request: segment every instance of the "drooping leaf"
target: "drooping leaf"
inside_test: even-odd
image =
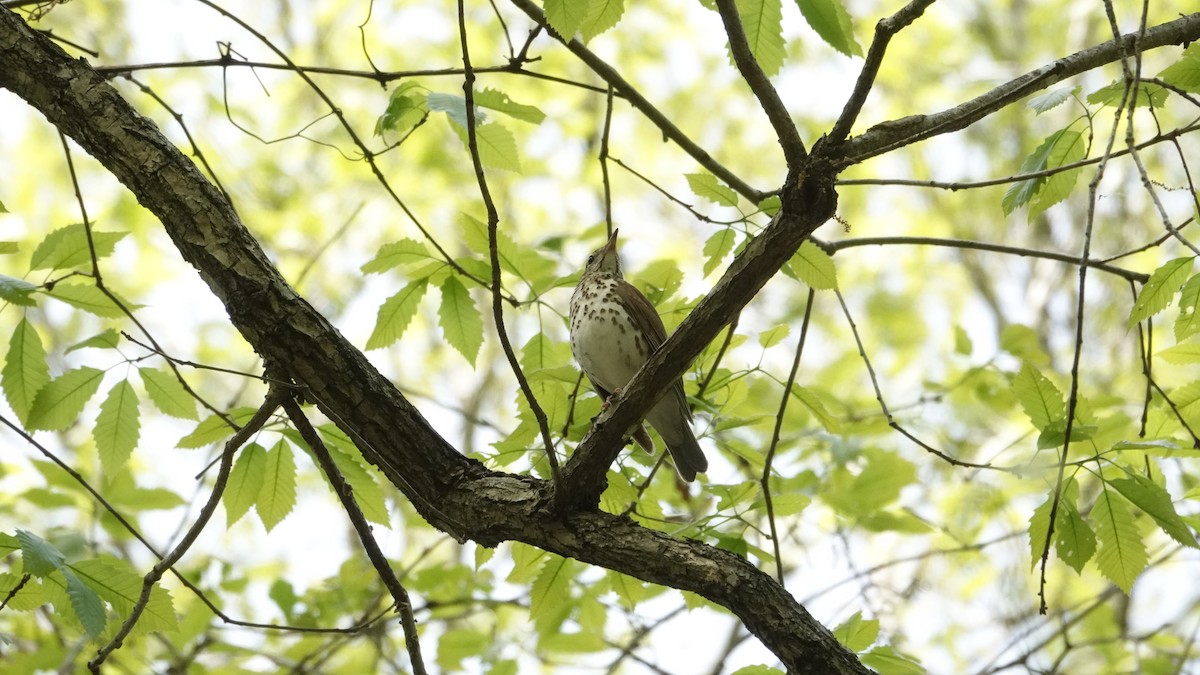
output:
[[[1012,381],[1012,389],[1035,428],[1041,430],[1047,428],[1051,422],[1064,419],[1066,414],[1066,408],[1062,392],[1032,365],[1025,363]]]
[[[1026,102],[1026,106],[1034,111],[1039,115],[1056,107],[1075,96],[1080,92],[1080,86],[1074,87],[1066,87],[1050,90],[1031,98]]]
[[[1105,489],[1100,492],[1089,518],[1095,525],[1095,531],[1100,544],[1096,558],[1097,564],[1102,574],[1128,594],[1135,580],[1148,563],[1147,553],[1133,517],[1126,503],[1112,490]]]
[[[411,80],[404,80],[391,94],[385,111],[377,120],[374,133],[377,137],[388,131],[403,133],[407,132],[427,114],[426,96],[420,92],[423,88],[418,82]]]
[[[863,52],[854,35],[851,17],[840,0],[796,0],[800,11],[811,28],[828,44],[847,56],[862,56]]]
[[[566,40],[572,39],[589,16],[591,0],[544,0],[544,8],[546,20],[552,29]]]
[[[371,350],[388,346],[400,339],[410,323],[427,288],[428,282],[425,278],[410,283],[383,303],[378,312],[375,326],[365,348]]]
[[[25,573],[40,577],[45,577],[63,566],[65,557],[54,545],[29,531],[18,529],[16,533],[16,538],[19,543],[22,554],[22,561]]]
[[[794,383],[790,393],[809,410],[827,432],[832,433],[841,433],[841,423],[839,419],[830,414],[821,399],[811,390]]]
[[[128,380],[123,380],[111,388],[105,400],[101,405],[93,435],[105,475],[112,476],[122,470],[137,444],[140,430],[140,420],[137,395]]]
[[[117,318],[125,316],[125,312],[107,295],[98,287],[93,284],[79,283],[59,283],[47,292],[49,296],[82,310],[103,318]],[[136,306],[122,299],[121,303],[128,310],[133,310]]]
[[[465,128],[468,123],[465,98],[460,95],[431,92],[426,97],[426,105],[430,111],[445,112],[455,128]],[[486,120],[487,115],[476,106],[475,117],[475,125],[482,125]]]
[[[240,450],[227,480],[226,488],[222,495],[222,502],[225,508],[227,517],[227,527],[231,527],[257,502],[266,473],[266,449],[255,442],[250,442]]]
[[[412,239],[407,238],[384,244],[376,254],[374,258],[361,266],[360,270],[365,274],[378,273],[409,264],[426,262],[433,258],[424,244]]]
[[[836,269],[832,258],[810,240],[804,242],[790,260],[788,264],[799,280],[817,290],[827,290],[837,288]]]
[[[733,190],[722,184],[712,175],[705,173],[691,173],[684,175],[691,190],[695,195],[723,206],[737,206],[737,195]]]
[[[163,413],[180,419],[197,420],[196,403],[195,397],[189,393],[175,375],[152,368],[140,368],[138,372],[148,396],[154,405]]]
[[[724,228],[711,235],[705,243],[703,252],[706,257],[703,268],[703,272],[706,277],[721,264],[732,249],[736,239],[736,233],[730,228]]]
[[[0,274],[0,301],[20,306],[35,306],[36,302],[32,296],[33,292],[37,290],[38,286],[22,279]]]
[[[109,328],[91,337],[76,343],[66,349],[64,353],[69,353],[78,350],[87,348],[110,349],[115,348],[119,343],[120,339],[120,335],[115,329]]]
[[[269,532],[293,510],[296,502],[296,466],[291,445],[282,439],[272,448],[265,452],[263,480],[255,507],[265,529]]]
[[[1191,93],[1200,93],[1200,43],[1192,43],[1184,52],[1180,59],[1160,72],[1158,77],[1169,84]]]
[[[853,652],[861,652],[868,648],[878,639],[880,624],[877,619],[867,620],[862,617],[863,612],[859,611],[836,627],[833,631],[834,635],[842,645]]]
[[[1198,543],[1191,530],[1177,512],[1167,490],[1149,478],[1139,474],[1132,474],[1128,477],[1109,481],[1122,495],[1137,507],[1152,517],[1164,532],[1177,542],[1193,548],[1200,548]]]
[[[478,106],[494,110],[519,120],[534,124],[540,124],[545,118],[545,113],[535,106],[518,103],[512,100],[507,93],[489,88],[484,88],[474,94],[473,101]]]
[[[29,413],[27,427],[32,430],[42,430],[57,431],[64,429],[77,420],[87,402],[97,391],[103,378],[103,371],[85,366],[67,372],[52,380],[38,391]]]
[[[624,0],[589,0],[589,13],[580,28],[581,37],[585,43],[616,25],[625,12]]]
[[[782,35],[782,0],[737,0],[736,4],[743,28],[752,54],[768,78],[778,73],[784,61],[784,41]]]
[[[483,340],[483,325],[480,313],[469,293],[457,278],[450,276],[441,286],[441,304],[439,310],[439,324],[448,343],[467,359],[468,363],[474,364]]]
[[[1154,272],[1138,294],[1130,314],[1129,322],[1131,326],[1165,309],[1175,294],[1190,276],[1195,257],[1189,256],[1174,259],[1165,263]]]
[[[86,231],[82,222],[60,228],[48,234],[32,253],[30,270],[52,270],[91,266],[91,252]],[[92,230],[92,242],[98,259],[111,255],[115,249],[115,244],[128,234],[127,232],[104,232]]]
[[[22,422],[27,424],[36,395],[50,380],[49,367],[46,360],[46,353],[36,329],[23,317],[16,327],[10,340],[4,367],[0,374],[0,385],[10,406]]]
[[[1031,218],[1066,196],[1079,174],[1078,168],[1055,174],[1051,177],[1043,176],[1016,181],[1007,190],[1002,200],[1002,208],[1006,216],[1024,205],[1029,205]],[[1048,136],[1023,162],[1020,168],[1021,175],[1054,169],[1082,158],[1084,153],[1085,140],[1079,132],[1068,129],[1061,129]],[[1057,179],[1051,183],[1051,178]]]
[[[545,562],[530,591],[530,606],[529,615],[539,626],[539,632],[545,634],[547,628],[556,628],[565,617],[564,609],[568,608],[570,597],[570,585],[574,575],[574,565],[572,559],[551,555]]]
[[[1183,286],[1180,293],[1179,306],[1180,312],[1174,326],[1175,337],[1177,342],[1181,342],[1187,338],[1200,332],[1200,312],[1197,311],[1200,304],[1200,275],[1193,275]]]
[[[482,164],[486,167],[521,173],[522,169],[515,138],[509,130],[497,121],[486,124],[477,124],[475,129],[476,143]],[[462,141],[465,147],[469,147],[469,137],[465,127],[454,124],[453,128]]]
[[[69,569],[63,569],[63,575],[65,580],[66,590],[72,608],[83,627],[92,638],[98,637],[103,631],[107,621],[105,605],[98,594],[86,585]]]
[[[1088,103],[1106,106],[1116,106],[1123,100],[1127,101],[1126,86],[1123,81],[1117,81],[1098,89],[1089,94],[1086,99]],[[1169,91],[1161,86],[1150,83],[1144,83],[1136,88],[1135,107],[1141,107],[1160,108],[1165,104]]]
[[[110,557],[102,557],[79,561],[70,565],[71,570],[90,588],[106,601],[110,603],[119,616],[125,617],[130,614],[143,589],[143,579],[127,561]],[[134,629],[134,634],[140,635],[152,632],[173,632],[178,630],[178,621],[171,595],[157,582],[152,588],[149,599]]]

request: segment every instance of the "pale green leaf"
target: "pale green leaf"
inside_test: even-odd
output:
[[[1130,477],[1113,480],[1109,483],[1134,505],[1152,517],[1164,532],[1177,542],[1193,548],[1200,548],[1200,545],[1187,525],[1177,512],[1167,490],[1149,478],[1139,474],[1131,474]]]
[[[1073,185],[1080,170],[1074,169],[1054,176],[1057,180],[1050,184],[1050,177],[1043,176],[1015,181],[1008,189],[1002,199],[1002,209],[1006,215],[1027,204],[1031,205],[1030,212],[1031,218],[1063,198]],[[1049,135],[1023,162],[1020,168],[1020,174],[1034,173],[1056,168],[1082,158],[1084,150],[1085,141],[1079,132],[1066,129],[1062,129]]]
[[[570,40],[589,17],[591,0],[544,0],[544,9],[546,21],[555,32],[566,40]]]
[[[379,249],[374,258],[361,266],[360,270],[366,274],[381,272],[406,265],[426,262],[433,258],[424,244],[415,240],[407,238],[385,244]]]
[[[733,190],[722,184],[712,175],[705,173],[684,174],[692,192],[697,196],[723,206],[737,206],[737,195]],[[725,231],[732,232],[728,227]]]
[[[28,531],[17,529],[15,535],[21,549],[24,572],[39,577],[44,577],[62,567],[64,563],[64,555],[51,543]]]
[[[93,434],[104,474],[110,477],[122,470],[137,444],[139,436],[140,420],[137,395],[128,380],[123,380],[111,388],[100,408]]]
[[[1196,311],[1200,303],[1200,275],[1193,275],[1183,286],[1180,293],[1179,305],[1180,313],[1175,322],[1174,329],[1176,341],[1181,342],[1187,338],[1200,332],[1200,311]]]
[[[16,327],[10,339],[4,367],[0,374],[0,385],[10,406],[21,421],[27,424],[36,395],[50,380],[49,368],[46,359],[46,353],[36,329],[23,317]]]
[[[461,672],[463,660],[481,655],[493,642],[494,638],[486,633],[476,630],[464,628],[458,628],[445,631],[437,641],[436,661],[441,673]]]
[[[1193,256],[1172,259],[1156,269],[1138,294],[1129,317],[1129,324],[1133,325],[1165,309],[1175,294],[1190,276],[1194,260]]]
[[[287,441],[280,440],[274,447],[265,453],[264,463],[265,467],[262,483],[256,505],[256,510],[265,528],[269,532],[293,510],[296,502],[296,467],[293,450]]]
[[[186,449],[200,448],[226,439],[234,433],[234,429],[220,416],[214,414],[201,421],[192,432],[180,439],[176,447]],[[239,407],[225,413],[234,423],[241,425],[250,419],[256,412],[255,408]]]
[[[467,359],[468,363],[474,364],[483,340],[483,325],[480,313],[468,291],[455,277],[451,276],[441,286],[441,305],[439,309],[439,324],[448,343]]]
[[[103,631],[107,621],[105,605],[98,594],[86,585],[69,569],[64,569],[63,573],[65,581],[67,594],[72,608],[83,627],[92,638],[98,637]]]
[[[786,324],[780,324],[760,333],[759,338],[760,345],[765,349],[773,346],[778,343],[789,335],[790,327]]]
[[[1095,525],[1095,531],[1100,544],[1096,559],[1097,565],[1103,575],[1128,594],[1136,578],[1145,568],[1148,562],[1147,553],[1134,519],[1125,502],[1116,495],[1114,490],[1101,490],[1089,518]]]
[[[30,270],[44,270],[67,269],[83,266],[91,268],[91,253],[86,232],[81,222],[63,227],[48,234],[32,253]],[[123,233],[92,231],[92,240],[98,260],[112,254],[118,241],[129,233]]]
[[[32,430],[61,431],[76,421],[88,401],[97,391],[103,378],[103,371],[86,366],[71,370],[52,380],[38,391],[29,413],[27,427]]]
[[[1191,93],[1200,93],[1200,43],[1192,43],[1184,52],[1180,59],[1160,72],[1158,77],[1167,83]]]
[[[49,296],[82,310],[103,318],[117,318],[125,316],[125,312],[107,295],[99,288],[93,284],[80,283],[82,284],[61,283],[46,292]],[[122,300],[122,304],[128,309],[134,309],[133,305]]]
[[[866,464],[855,474],[845,467],[840,466],[831,471],[827,486],[818,496],[839,513],[855,518],[865,517],[873,514],[899,498],[901,490],[916,481],[916,468],[911,462],[892,453],[875,449],[864,450],[861,459]]]
[[[388,346],[400,339],[410,323],[429,284],[425,278],[410,283],[383,303],[378,312],[375,327],[366,344],[367,351]]]
[[[426,97],[417,90],[423,89],[418,82],[411,80],[403,80],[391,94],[385,111],[377,120],[374,132],[376,136],[382,135],[385,131],[406,132],[419,122],[428,112],[425,102]]]
[[[119,345],[120,335],[115,329],[109,328],[91,337],[76,343],[66,349],[64,353],[68,353],[85,348],[112,349]]]
[[[126,561],[109,557],[81,560],[70,565],[71,570],[90,588],[112,605],[117,614],[123,618],[128,616],[142,593],[143,579]],[[140,635],[152,632],[172,632],[178,630],[178,622],[171,595],[157,583],[151,589],[149,600],[134,629],[134,634]]]
[[[22,279],[0,274],[0,301],[11,303],[20,306],[35,306],[36,302],[31,295],[39,286]]]
[[[737,0],[736,4],[751,52],[765,74],[769,77],[778,73],[784,61],[784,42],[781,31],[782,17],[782,0]]]
[[[1156,356],[1170,363],[1179,365],[1200,363],[1200,343],[1184,343],[1158,352]]]
[[[580,28],[581,37],[585,43],[616,25],[624,13],[624,0],[589,0],[589,13]]]
[[[1117,81],[1098,89],[1089,94],[1086,99],[1088,103],[1106,106],[1117,106],[1124,100],[1127,107],[1129,97],[1126,93],[1127,88],[1125,82]],[[1137,87],[1135,103],[1136,107],[1162,108],[1169,94],[1168,90],[1158,85],[1149,83],[1144,83]]]
[[[608,570],[607,575],[610,587],[616,594],[619,601],[626,610],[632,612],[640,602],[647,597],[647,588],[643,582],[616,571]]]
[[[335,448],[327,448],[334,463],[352,490],[353,496],[363,514],[367,520],[384,526],[390,526],[390,519],[383,490],[373,475],[355,458]]]
[[[1065,87],[1048,91],[1031,98],[1026,102],[1026,106],[1034,111],[1039,115],[1056,107],[1076,95],[1080,92],[1080,86],[1074,87]]]
[[[745,666],[735,671],[730,675],[785,675],[784,671],[762,664],[756,664],[755,665]]]
[[[1077,506],[1079,491],[1078,483],[1073,477],[1065,482],[1060,502],[1055,528],[1055,549],[1059,557],[1080,574],[1083,567],[1092,557],[1096,550],[1096,538],[1092,529],[1082,517]],[[1043,530],[1041,545],[1045,543]]]
[[[148,396],[155,406],[163,413],[180,419],[197,420],[196,403],[195,397],[186,390],[181,382],[175,375],[152,368],[140,368],[138,372]]]
[[[255,505],[261,492],[266,472],[266,449],[255,442],[250,442],[238,452],[238,456],[230,472],[225,490],[222,495],[222,502],[225,508],[227,517],[227,527],[231,527]]]
[[[455,128],[466,128],[468,122],[466,108],[466,102],[464,96],[460,95],[431,92],[426,97],[426,105],[430,111],[445,112]],[[475,122],[477,126],[485,122],[487,115],[476,106],[475,115]]]
[[[1037,507],[1030,516],[1028,528],[1031,557],[1031,570],[1035,567],[1046,552],[1048,534],[1053,498],[1052,492],[1042,504]]]
[[[482,164],[486,167],[521,173],[521,164],[515,139],[510,131],[501,124],[494,122],[487,124],[477,124],[475,128],[476,142]],[[453,128],[463,142],[468,147],[468,135],[465,127],[454,125]]]
[[[536,621],[541,618],[558,613],[570,600],[570,586],[573,576],[574,568],[571,559],[552,555],[543,564],[540,572],[534,581],[529,595],[530,603],[529,616]]]
[[[888,645],[873,647],[870,651],[859,655],[863,664],[883,675],[926,675],[926,671],[917,660],[910,656],[897,651],[894,647]]]
[[[878,639],[880,624],[876,619],[867,620],[863,619],[861,610],[836,627],[833,631],[834,635],[840,643],[852,652],[861,652],[868,648]]]
[[[826,42],[840,52],[848,56],[862,56],[862,49],[854,37],[851,17],[840,0],[797,0],[797,4],[810,27]]]
[[[793,384],[791,394],[809,410],[827,432],[832,433],[841,433],[841,421],[828,412],[822,401],[815,392],[797,384]]]
[[[716,232],[708,238],[704,245],[703,252],[706,257],[703,268],[703,272],[706,277],[722,263],[724,259],[733,248],[736,238],[736,233],[730,228],[724,228]]]
[[[837,282],[836,271],[833,260],[829,255],[810,240],[806,240],[790,260],[789,265],[799,280],[816,290],[825,290],[837,288]]]
[[[511,99],[507,93],[488,88],[484,88],[474,94],[473,101],[478,106],[491,109],[519,120],[534,124],[540,124],[545,118],[545,114],[535,106],[517,103]]]
[[[1052,422],[1065,419],[1066,409],[1062,393],[1039,371],[1026,361],[1012,382],[1012,390],[1035,428],[1044,431]]]

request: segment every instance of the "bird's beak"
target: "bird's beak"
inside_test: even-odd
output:
[[[616,253],[617,241],[619,229],[615,229],[603,249],[605,257]]]

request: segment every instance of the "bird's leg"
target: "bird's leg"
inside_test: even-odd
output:
[[[606,411],[611,405],[611,400],[620,394],[622,390],[618,387],[613,390],[611,394],[602,401],[601,408],[601,412]]]

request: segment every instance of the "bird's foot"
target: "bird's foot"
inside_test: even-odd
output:
[[[612,399],[617,396],[622,392],[621,388],[615,388],[609,396],[602,401],[601,408],[601,412],[606,411],[610,407]]]

